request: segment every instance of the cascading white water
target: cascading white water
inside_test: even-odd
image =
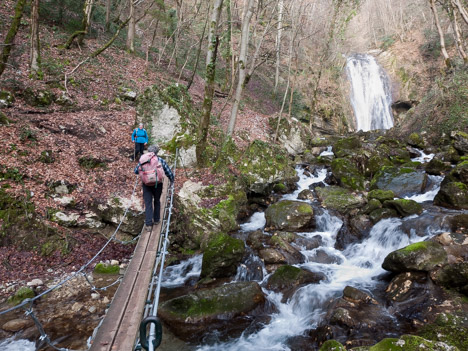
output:
[[[250,334],[244,334],[239,338],[235,340],[200,346],[197,351],[212,351],[219,350],[236,351],[240,350],[251,351],[286,351],[291,350],[287,343],[289,338],[300,335],[306,331],[317,326],[326,312],[325,307],[330,299],[340,296],[344,288],[348,285],[365,290],[370,290],[378,283],[374,278],[385,272],[381,267],[384,258],[393,251],[426,238],[413,235],[409,236],[399,228],[404,220],[396,218],[382,220],[373,227],[368,238],[362,242],[350,246],[344,251],[338,251],[334,247],[336,236],[342,225],[342,221],[325,210],[322,214],[318,214],[316,218],[317,227],[315,232],[297,234],[306,237],[322,236],[323,245],[317,249],[301,251],[306,258],[306,263],[297,266],[312,271],[325,273],[327,279],[319,284],[311,284],[301,288],[286,302],[282,303],[282,294],[272,292],[263,288],[269,302],[275,306],[277,311],[271,317],[270,323],[264,326],[257,332]],[[299,192],[314,183],[321,182],[324,176],[323,171],[314,177],[307,177],[302,170],[298,168],[298,174],[300,178],[297,191],[292,194],[284,195],[284,199],[296,199]],[[263,213],[256,213],[243,228],[244,232],[262,229],[265,224]],[[336,258],[335,263],[324,263],[312,262],[318,250],[324,250],[328,256]],[[431,235],[442,230],[437,228],[429,234]],[[267,280],[267,275],[260,284],[264,285]]]
[[[7,339],[5,340],[0,342],[0,350],[5,351],[32,351],[36,350],[35,343],[27,340],[19,340]]]
[[[347,62],[346,69],[348,77],[351,83],[351,103],[353,107],[356,119],[357,126],[357,130],[361,130],[366,131],[380,129],[388,129],[393,127],[393,120],[391,108],[392,99],[390,86],[388,77],[384,71],[378,64],[373,56],[361,54],[357,54],[352,56],[348,57]]]

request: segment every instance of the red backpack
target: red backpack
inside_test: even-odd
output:
[[[143,183],[148,186],[154,186],[159,183],[163,182],[164,171],[162,166],[158,158],[154,153],[150,152],[145,154],[141,156],[139,160],[139,164],[138,173]]]

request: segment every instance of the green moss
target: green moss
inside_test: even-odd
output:
[[[120,270],[120,267],[117,265],[111,265],[103,263],[99,263],[95,266],[94,271],[94,273],[101,274],[119,274]]]
[[[351,136],[353,137],[344,138],[337,141],[333,146],[333,151],[335,155],[339,158],[341,158],[348,155],[351,155],[353,150],[361,148],[361,142],[357,136]]]
[[[424,211],[422,205],[413,200],[405,199],[398,199],[396,200],[388,200],[384,202],[384,207],[394,208],[401,216],[408,216],[416,214],[420,214]]]
[[[335,340],[328,340],[323,344],[319,350],[320,351],[346,351],[346,349],[342,344]]]
[[[333,175],[337,178],[340,184],[345,187],[355,190],[364,190],[364,177],[360,173],[356,166],[349,160],[345,158],[337,158],[332,161],[331,166]]]
[[[297,279],[301,273],[302,271],[301,269],[290,265],[286,265],[279,267],[275,272],[270,279],[270,282],[274,283],[278,283],[286,281],[293,281]]]
[[[369,213],[369,217],[374,224],[378,222],[383,219],[395,217],[397,217],[397,213],[394,209],[386,208],[380,208],[374,210]]]
[[[444,313],[438,315],[436,319],[433,323],[426,325],[419,331],[419,335],[427,339],[444,342],[448,344],[456,347],[460,350],[468,350],[468,320],[465,314],[460,316],[456,315]]]
[[[278,193],[284,194],[287,193],[287,189],[288,190],[286,186],[282,183],[279,183],[274,185],[273,190]]]
[[[390,338],[385,339],[376,344],[368,349],[370,351],[418,351],[422,350],[431,351],[443,351],[447,350],[447,345],[439,344],[421,337],[413,335],[403,335],[400,339]],[[459,351],[457,349],[453,351]]]
[[[376,199],[382,202],[389,200],[393,200],[395,197],[394,191],[388,190],[374,189],[376,190],[371,190],[368,194],[368,199]]]
[[[318,188],[316,190],[318,195],[322,202],[323,206],[343,212],[345,212],[353,208],[359,207],[363,205],[363,200],[352,193],[346,189],[339,187],[333,186],[328,187]]]
[[[7,118],[5,114],[1,111],[0,112],[0,126],[3,125],[9,125],[11,121],[11,120]]]
[[[98,168],[105,168],[108,166],[105,162],[95,158],[91,156],[87,156],[83,157],[80,157],[78,161],[80,166],[85,169],[90,170]]]
[[[425,145],[424,140],[420,134],[416,133],[411,133],[408,138],[408,141],[407,141],[409,145],[417,147],[423,149]]]
[[[19,304],[24,300],[28,298],[32,298],[36,295],[35,294],[32,288],[26,287],[21,287],[14,295],[9,297],[7,301],[9,304],[15,306]]]

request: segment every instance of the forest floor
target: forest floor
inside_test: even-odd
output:
[[[49,193],[54,182],[63,180],[77,187],[73,194],[77,208],[85,208],[91,204],[99,204],[114,196],[129,197],[132,191],[134,162],[130,158],[133,153],[131,135],[136,119],[135,103],[124,99],[123,93],[128,90],[141,94],[148,87],[156,83],[161,86],[173,83],[187,83],[178,80],[179,70],[163,61],[157,66],[155,57],[151,57],[147,66],[144,57],[127,53],[119,44],[113,45],[96,58],[84,64],[73,74],[68,75],[67,85],[64,78],[65,73],[69,73],[92,52],[104,44],[107,37],[85,39],[83,47],[74,46],[68,50],[60,48],[66,40],[66,35],[55,27],[45,24],[40,26],[44,79],[36,80],[29,78],[29,18],[24,16],[8,66],[0,80],[1,90],[7,90],[16,97],[11,107],[0,109],[11,122],[6,125],[0,125],[1,144],[0,159],[0,184],[4,192],[14,197],[24,197],[34,204],[36,213],[49,225],[65,231],[80,243],[65,257],[58,253],[46,258],[35,252],[19,251],[13,247],[0,247],[0,295],[7,293],[12,289],[5,289],[14,279],[14,283],[39,277],[43,278],[76,270],[103,238],[61,228],[57,224],[47,220],[48,210],[62,208]],[[269,119],[275,112],[274,105],[265,103],[264,113],[254,111],[246,105],[242,106],[237,121],[237,129],[234,139],[240,147],[245,147],[252,139],[268,140],[270,132]],[[214,98],[213,115],[219,115],[218,124],[226,130],[231,106],[224,98]],[[30,98],[30,91],[37,95],[41,90],[52,93],[56,102],[42,107],[35,107]],[[203,79],[197,76],[190,92],[196,107],[200,108],[204,92]],[[103,254],[103,259],[128,257],[131,251],[112,244]],[[15,1],[7,0],[0,5],[0,23],[9,24]],[[176,189],[180,188],[186,179],[200,177],[198,173],[186,169],[176,181]],[[97,169],[87,169],[79,165],[90,157],[101,163]],[[259,100],[255,87],[246,91],[255,102]],[[1,25],[0,30],[0,42],[4,39],[7,25]],[[67,265],[61,261],[74,262]],[[60,105],[56,100],[65,100]]]

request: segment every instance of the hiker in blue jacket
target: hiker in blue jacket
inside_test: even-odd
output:
[[[138,160],[140,156],[142,156],[144,152],[144,146],[147,144],[148,140],[148,136],[146,131],[143,127],[143,123],[140,123],[138,128],[135,129],[132,134],[132,142],[134,142],[135,146],[134,156],[134,160]]]

